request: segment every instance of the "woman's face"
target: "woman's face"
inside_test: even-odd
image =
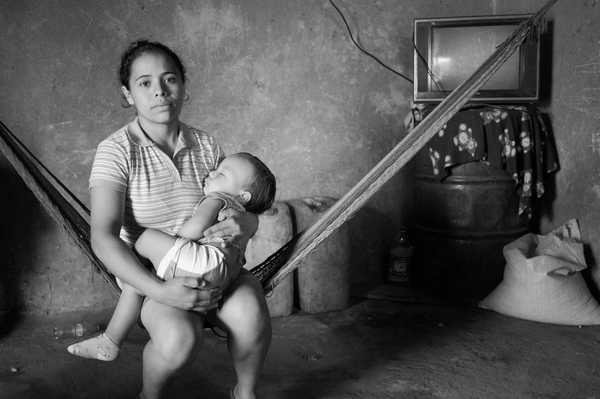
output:
[[[129,80],[129,89],[123,86],[122,90],[128,102],[135,107],[139,118],[154,123],[166,124],[178,121],[185,94],[185,86],[181,74],[172,60],[167,56],[159,52],[149,52],[141,54],[132,64]]]

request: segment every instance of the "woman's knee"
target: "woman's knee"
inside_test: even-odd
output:
[[[191,360],[201,342],[201,327],[191,318],[176,314],[171,315],[160,312],[152,312],[152,309],[148,309],[145,305],[142,311],[142,322],[147,329],[151,339],[151,344],[155,350],[165,362],[166,366],[170,368],[177,369],[181,367]]]
[[[238,285],[227,299],[219,313],[219,316],[226,325],[229,330],[236,335],[242,336],[246,339],[251,340],[263,340],[270,337],[271,333],[271,322],[269,313],[263,291],[260,285],[257,281],[247,280]]]
[[[194,332],[190,331],[190,329],[174,329],[163,334],[152,340],[155,347],[168,364],[178,368],[182,366],[191,359],[195,351],[198,340]],[[180,326],[173,326],[176,328]]]

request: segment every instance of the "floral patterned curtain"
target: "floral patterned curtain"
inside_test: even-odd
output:
[[[452,167],[469,162],[482,161],[507,172],[513,177],[520,200],[519,207],[519,215],[524,214],[531,218],[533,199],[541,197],[544,193],[544,179],[546,174],[557,171],[559,167],[554,142],[539,112],[534,107],[506,106],[479,106],[461,110],[440,129],[423,150],[428,152],[433,174],[441,180],[448,176]],[[424,109],[419,112],[427,113],[429,109]]]

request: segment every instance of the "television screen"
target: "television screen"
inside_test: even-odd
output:
[[[434,27],[432,33],[431,69],[433,75],[443,86],[447,90],[453,90],[461,84],[468,76],[472,75],[475,71],[514,30],[518,26],[512,25],[493,25],[485,28],[479,27]],[[519,73],[518,54],[513,54],[509,60],[484,84],[483,89],[507,89],[516,90],[519,86]]]
[[[487,16],[482,17],[423,19],[415,20],[415,33],[414,98],[415,102],[432,102],[441,101],[473,73],[518,27],[529,16]],[[470,101],[501,102],[530,102],[538,100],[538,74],[539,40],[535,38],[526,41],[479,90]]]

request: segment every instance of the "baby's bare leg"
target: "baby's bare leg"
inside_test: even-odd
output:
[[[77,356],[105,361],[111,361],[117,358],[120,350],[120,346],[130,329],[135,323],[139,315],[143,299],[136,289],[124,283],[123,288],[118,303],[105,331],[100,335],[77,342],[71,345],[67,348],[68,352]]]
[[[136,322],[139,316],[144,297],[133,287],[127,284],[123,284],[123,288],[119,300],[105,331],[105,335],[109,337],[111,341],[119,345],[124,341],[130,329]]]
[[[152,229],[146,229],[138,239],[135,244],[136,251],[142,256],[150,260],[154,267],[157,268],[161,260],[166,254],[176,241],[176,238],[160,231]]]

